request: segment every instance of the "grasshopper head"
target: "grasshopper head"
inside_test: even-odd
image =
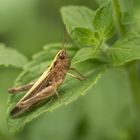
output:
[[[65,50],[61,50],[58,54],[59,59],[63,60],[68,58],[69,57],[66,51]]]
[[[65,67],[69,67],[70,65],[70,59],[67,53],[64,49],[63,49],[59,51],[57,56],[57,60]]]

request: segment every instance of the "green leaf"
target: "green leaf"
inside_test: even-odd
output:
[[[0,65],[9,66],[17,67],[18,68],[22,68],[27,62],[27,58],[22,54],[18,52],[18,51],[11,48],[6,47],[4,44],[0,44]]]
[[[110,62],[112,65],[117,66],[123,65],[128,62],[135,60],[140,59],[140,35],[138,34],[132,34],[127,36],[122,39],[118,40],[114,45],[114,46],[107,49],[107,54],[109,58]]]
[[[44,140],[47,138],[51,140],[65,140],[69,139],[76,140],[81,140],[81,133],[79,136],[79,131],[81,132],[81,127],[82,125],[82,137],[86,140],[112,140],[116,139],[121,140],[127,140],[124,138],[131,138],[132,134],[131,130],[133,130],[132,125],[133,127],[134,121],[133,121],[135,114],[135,110],[132,108],[133,104],[130,85],[128,78],[128,74],[126,70],[122,68],[117,69],[107,70],[103,76],[99,79],[97,84],[92,88],[94,89],[89,90],[88,95],[81,97],[73,103],[67,106],[63,106],[51,113],[47,113],[43,115],[38,119],[28,125],[25,130],[23,130],[19,138],[21,140],[27,139],[32,140],[37,140],[41,139]],[[28,130],[28,136],[26,132],[27,132]],[[55,132],[55,134],[51,132]]]
[[[96,10],[95,16],[94,17],[93,24],[96,30],[101,38],[106,39],[112,36],[114,32],[114,26],[112,12],[112,7],[111,2],[108,2]]]
[[[81,27],[86,28],[92,30],[94,30],[94,28],[92,24],[92,20],[94,16],[94,11],[86,7],[82,6],[65,6],[61,8],[61,13],[63,21],[66,26],[69,33],[71,33],[74,28]]]
[[[32,110],[30,110],[21,116],[17,117],[18,118],[13,118],[10,116],[8,116],[8,125],[11,132],[15,133],[22,129],[25,125],[25,124],[29,122],[40,115],[46,112],[50,112],[61,105],[67,104],[71,102],[81,95],[85,94],[97,81],[97,80],[101,75],[105,69],[105,65],[101,65],[101,64],[95,61],[89,60],[91,61],[85,61],[74,65],[80,72],[84,74],[87,78],[85,81],[79,81],[75,79],[73,79],[67,76],[65,81],[63,85],[59,88],[58,93],[59,91],[60,99],[55,96],[53,97],[44,104],[35,108]],[[48,52],[48,56],[49,55],[53,57],[49,60],[45,60],[44,56],[45,52],[45,49],[43,54],[43,51],[34,56],[34,59],[30,62],[29,63],[25,69],[19,76],[16,81],[16,85],[21,85],[25,83],[27,83],[36,78],[45,70],[52,60],[52,58],[55,56],[51,53],[54,52],[54,51],[50,52]],[[23,95],[23,94],[12,95],[10,96],[8,112],[17,102]],[[76,53],[76,48],[77,47],[70,45],[65,46],[67,47],[68,53],[73,51],[73,55],[75,51]],[[48,46],[53,50],[53,44]],[[56,53],[59,50],[57,49],[55,51]],[[35,73],[34,70],[38,70]],[[47,54],[47,50],[46,53]]]
[[[90,59],[92,59],[94,54],[93,48],[89,47],[85,47],[87,48],[83,48],[78,51],[72,60],[73,63],[77,63]]]
[[[61,9],[62,17],[68,29],[68,31],[73,39],[77,41],[79,43],[83,45],[94,46],[95,48],[100,46],[100,43],[107,38],[109,38],[113,33],[113,23],[112,12],[111,3],[108,3],[98,9],[97,10],[94,18],[94,12],[90,10],[88,10],[82,7],[72,6],[64,7]],[[94,19],[94,20],[92,24],[93,17]],[[92,25],[94,22],[94,28],[93,25]],[[94,29],[95,26],[96,32]]]
[[[72,61],[74,64],[85,61],[89,59],[93,59],[91,60],[95,59],[98,60],[102,62],[106,62],[107,61],[107,57],[104,51],[100,49],[96,50],[90,47],[87,47],[80,49],[76,54],[72,60]]]
[[[99,35],[95,33],[97,32],[93,32],[88,29],[84,28],[79,28],[81,27],[77,28],[76,28],[73,30],[71,35],[73,39],[77,41],[79,43],[83,45],[93,46],[94,47],[98,45],[99,43],[98,36]]]

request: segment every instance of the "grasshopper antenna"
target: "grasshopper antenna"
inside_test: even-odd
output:
[[[66,24],[65,26],[63,35],[62,48],[64,50],[66,50],[65,45],[66,42],[68,42],[68,34],[66,28]]]

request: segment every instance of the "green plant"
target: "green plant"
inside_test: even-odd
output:
[[[139,95],[140,91],[138,74],[137,69],[138,61],[140,58],[140,34],[130,28],[123,18],[124,13],[121,9],[119,0],[113,0],[108,2],[101,6],[95,11],[83,6],[67,6],[62,8],[61,11],[63,21],[66,26],[68,32],[73,41],[75,41],[75,45],[71,44],[67,44],[65,45],[69,54],[72,58],[72,65],[78,69],[82,73],[87,76],[87,80],[80,82],[67,77],[64,83],[59,90],[60,98],[53,98],[52,102],[48,102],[40,107],[28,112],[24,115],[18,118],[13,118],[8,115],[8,123],[10,131],[17,132],[24,127],[25,124],[45,112],[50,112],[61,105],[70,103],[81,95],[84,95],[89,89],[93,87],[99,78],[103,75],[105,71],[113,68],[124,67],[127,72],[128,72],[131,83],[132,94],[136,104],[136,109],[137,117],[139,117],[140,110]],[[21,85],[29,82],[37,78],[47,67],[50,63],[57,52],[61,48],[61,44],[56,44],[46,45],[43,51],[38,53],[33,56],[33,60],[27,63],[23,68],[23,70],[16,80],[14,85]],[[9,109],[24,95],[22,94],[18,95],[14,95],[10,96],[8,104],[9,104]]]

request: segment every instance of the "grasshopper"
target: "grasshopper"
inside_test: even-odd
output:
[[[15,94],[19,92],[26,91],[28,92],[17,102],[17,103],[14,108],[10,111],[10,115],[13,117],[16,117],[37,105],[39,103],[43,101],[45,101],[49,98],[55,95],[56,94],[59,98],[59,95],[57,91],[60,86],[63,82],[67,74],[70,76],[79,80],[83,80],[86,78],[78,72],[75,68],[72,68],[70,67],[71,61],[70,57],[64,49],[63,49],[58,52],[49,68],[44,72],[36,82],[32,82],[26,85],[20,87],[16,87],[8,89],[8,92],[12,94]],[[67,71],[72,70],[76,72],[80,76],[75,76]]]

